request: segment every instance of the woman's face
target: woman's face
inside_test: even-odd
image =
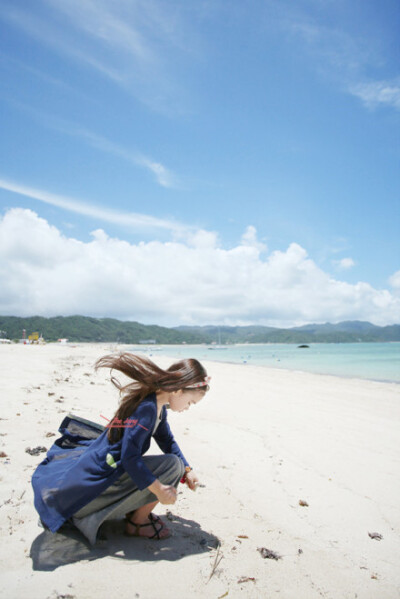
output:
[[[197,390],[189,391],[177,390],[179,391],[172,392],[169,402],[170,409],[175,412],[181,412],[185,410],[189,409],[190,405],[197,404],[204,397],[204,393]]]

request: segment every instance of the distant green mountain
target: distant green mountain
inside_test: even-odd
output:
[[[354,321],[347,321],[336,324],[327,323],[323,324],[313,324],[285,329],[253,325],[249,326],[233,327],[218,326],[191,327],[185,326],[177,327],[176,330],[187,333],[191,332],[211,336],[213,341],[217,343],[301,343],[324,342],[340,343],[347,342],[371,342],[400,341],[400,325],[395,325],[380,327],[368,322]]]
[[[312,324],[304,325],[300,327],[295,327],[291,330],[303,331],[312,332],[319,332],[317,333],[326,332],[348,332],[352,333],[359,332],[363,333],[372,331],[378,327],[368,322],[364,321],[344,321],[337,324],[326,323],[324,324]]]
[[[347,321],[336,324],[312,324],[286,329],[254,325],[233,327],[225,326],[183,326],[171,328],[143,324],[130,321],[126,322],[109,318],[96,318],[76,315],[76,316],[46,318],[37,316],[30,317],[0,316],[0,335],[12,339],[20,339],[25,328],[27,336],[33,332],[41,333],[46,341],[55,341],[60,338],[66,338],[74,342],[117,342],[127,344],[137,344],[143,341],[153,340],[158,344],[202,344],[220,343],[224,344],[243,343],[294,343],[299,344],[317,342],[341,343],[350,342],[377,342],[400,341],[400,325],[393,325],[382,327],[376,326],[368,322],[354,321]]]
[[[319,325],[307,325],[303,327],[297,327],[291,330],[303,331],[314,334],[315,338],[327,335],[338,336],[345,334],[352,338],[355,341],[373,342],[382,341],[400,341],[400,325],[392,325],[383,327],[379,327],[369,322],[363,321],[346,321],[336,324],[327,323]]]
[[[233,343],[260,342],[255,340],[261,335],[265,335],[272,334],[280,329],[256,325],[231,327],[227,326],[219,326],[207,325],[205,326],[184,326],[176,327],[175,330],[188,334],[189,333],[195,333],[203,336],[207,343]]]
[[[33,332],[41,333],[46,341],[55,341],[60,338],[67,338],[71,341],[80,342],[117,342],[127,344],[150,340],[155,340],[156,344],[195,343],[203,343],[203,336],[193,333],[184,334],[176,330],[155,325],[144,325],[137,322],[125,322],[109,318],[97,318],[81,316],[75,316],[46,318],[37,316],[29,317],[0,316],[0,330],[5,331],[5,336],[11,339],[21,339],[24,328],[27,336]]]

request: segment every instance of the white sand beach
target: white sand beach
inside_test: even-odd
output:
[[[396,599],[400,594],[400,385],[334,377],[242,365],[203,362],[212,378],[211,390],[204,400],[183,414],[169,412],[169,423],[182,450],[203,483],[194,493],[181,484],[177,502],[171,506],[158,505],[157,514],[168,514],[172,537],[160,542],[122,536],[123,521],[105,523],[96,547],[91,548],[74,532],[53,534],[39,527],[30,480],[34,469],[46,454],[30,455],[24,449],[52,445],[63,417],[69,412],[105,424],[102,415],[111,419],[118,403],[118,393],[110,383],[108,370],[94,372],[93,363],[103,355],[126,348],[104,344],[50,344],[42,346],[0,345],[2,372],[1,380],[0,451],[0,506],[1,513],[0,592],[5,599],[108,599],[112,597],[135,599],[241,598],[320,599]],[[260,547],[282,556],[277,560],[262,557]],[[173,361],[155,354],[153,360],[165,367]],[[371,538],[368,533],[379,533],[383,538]]]

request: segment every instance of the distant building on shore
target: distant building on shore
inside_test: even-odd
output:
[[[7,333],[6,331],[0,330],[0,344],[7,344],[11,343],[11,340],[7,338]]]
[[[39,335],[39,332],[34,332],[27,337],[29,338],[26,338],[26,331],[27,330],[23,329],[22,333],[22,337],[23,338],[19,339],[19,343],[27,345],[34,344],[38,344],[42,345],[46,343],[41,332]]]

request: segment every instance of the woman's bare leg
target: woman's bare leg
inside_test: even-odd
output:
[[[138,508],[132,512],[129,519],[137,524],[143,524],[148,522],[148,516],[153,510],[159,502],[156,501],[151,503],[146,504]]]

